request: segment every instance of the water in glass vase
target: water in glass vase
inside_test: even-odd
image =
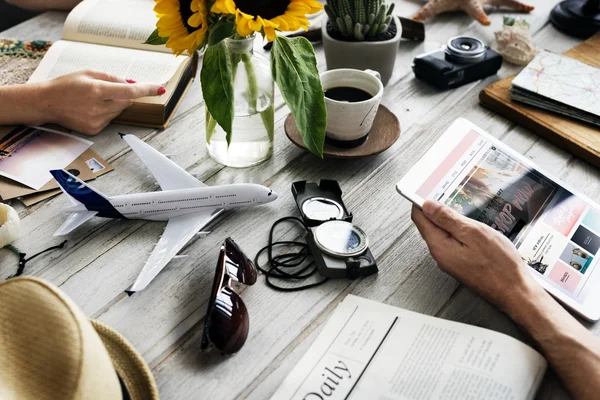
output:
[[[231,167],[247,167],[258,164],[266,160],[271,156],[273,149],[273,132],[265,129],[265,125],[274,127],[274,107],[271,99],[266,96],[258,96],[257,109],[251,108],[240,110],[236,107],[235,116],[232,127],[232,139],[230,145],[227,144],[225,131],[216,123],[214,133],[207,145],[210,156],[218,162]],[[207,111],[207,119],[211,118]]]
[[[260,54],[255,54],[253,50],[254,37],[226,40],[232,65],[232,70],[234,94],[234,116],[230,144],[226,140],[226,133],[206,110],[206,132],[207,148],[210,156],[216,161],[224,165],[232,167],[247,167],[258,164],[266,160],[272,155],[273,149],[274,117],[274,83],[272,78],[268,59]]]

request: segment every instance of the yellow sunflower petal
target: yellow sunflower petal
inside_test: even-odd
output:
[[[188,20],[187,23],[191,26],[196,28],[200,26],[203,22],[205,18],[204,17],[202,14],[198,13],[194,13]]]
[[[240,16],[240,17],[236,18],[236,31],[240,36],[244,37],[252,34],[253,33],[252,29],[249,28],[248,24],[249,20],[246,18]]]
[[[153,9],[154,13],[164,14],[168,14],[178,12],[179,8],[177,5],[170,2],[164,1],[163,1],[156,3],[156,4]]]
[[[179,55],[185,52],[192,54],[205,40],[208,27],[208,13],[206,0],[191,0],[189,4],[192,14],[185,22],[181,13],[179,0],[156,0],[154,9],[159,19],[156,24],[158,31],[160,37],[167,38],[166,47],[172,50],[174,54]]]
[[[255,19],[249,20],[248,23],[248,28],[256,32],[260,31],[263,25],[263,21],[261,17],[260,16]]]
[[[271,42],[276,38],[276,33],[274,28],[269,26],[265,26],[264,29],[264,31],[268,41]]]

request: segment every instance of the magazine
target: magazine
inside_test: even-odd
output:
[[[311,347],[273,395],[272,400],[320,400],[359,399],[387,400],[400,399],[533,399],[547,368],[547,362],[538,352],[517,340],[504,334],[473,326],[416,313],[358,297],[349,294],[336,309]]]

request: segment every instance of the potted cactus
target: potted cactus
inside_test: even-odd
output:
[[[389,80],[392,74],[401,35],[401,26],[398,18],[392,15],[395,3],[387,4],[382,0],[327,0],[325,7],[328,21],[322,24],[322,30],[323,42],[328,69],[346,68],[365,69],[372,69],[380,72],[384,85]]]

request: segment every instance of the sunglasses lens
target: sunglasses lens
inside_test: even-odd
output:
[[[228,274],[239,282],[246,285],[253,285],[257,279],[257,272],[253,262],[247,257],[239,247],[231,238],[227,238],[225,242],[226,256],[226,266]]]
[[[247,338],[249,327],[249,318],[247,309],[240,296],[228,287],[223,287],[219,293],[214,306],[210,314],[208,324],[208,332],[205,331],[205,336],[208,336],[214,347],[226,354],[233,354],[240,350]]]

